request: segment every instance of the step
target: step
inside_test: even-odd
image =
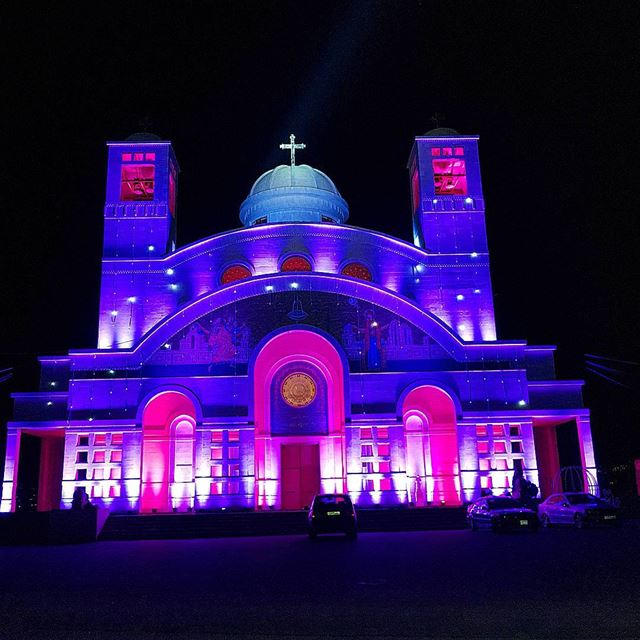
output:
[[[114,514],[109,517],[100,535],[99,540],[199,538],[302,534],[306,533],[307,511],[290,512],[229,512],[174,514]],[[466,510],[462,508],[433,508],[429,509],[358,509],[358,524],[360,531],[405,531],[459,529],[466,528]]]

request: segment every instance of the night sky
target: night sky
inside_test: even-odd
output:
[[[639,3],[563,2],[296,2],[147,2],[54,3],[48,8],[1,9],[2,40],[11,45],[3,64],[2,216],[3,224],[0,335],[0,368],[14,367],[14,378],[0,385],[3,423],[8,417],[8,393],[35,389],[35,356],[96,345],[107,140],[120,140],[141,129],[141,120],[151,119],[150,131],[172,141],[181,166],[178,225],[179,245],[239,226],[238,207],[261,172],[288,160],[278,147],[292,131],[307,146],[298,159],[328,173],[351,207],[350,223],[412,240],[406,164],[413,137],[431,129],[434,111],[444,115],[443,125],[479,137],[499,338],[558,345],[558,374],[565,378],[586,378],[598,459],[605,467],[640,456],[638,366],[600,359],[613,383],[584,369],[584,353],[633,362],[640,360],[637,321],[638,287],[638,137]]]

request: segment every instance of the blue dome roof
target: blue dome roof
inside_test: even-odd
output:
[[[286,165],[280,165],[266,172],[256,180],[251,190],[249,195],[271,189],[283,187],[310,187],[330,191],[339,195],[339,193],[335,185],[327,175],[320,171],[305,164],[292,166]]]
[[[240,207],[240,218],[245,227],[263,223],[320,222],[343,223],[348,217],[348,205],[341,196],[332,180],[324,173],[308,165],[280,165],[260,176],[253,185],[248,196]]]

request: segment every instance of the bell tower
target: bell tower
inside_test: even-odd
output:
[[[108,142],[108,157],[103,254],[104,258],[149,258],[160,257],[175,250],[176,236],[176,202],[177,180],[179,169],[171,143],[149,133],[139,133],[131,136],[123,142]]]
[[[453,129],[438,128],[416,137],[408,164],[412,202],[414,235],[414,243],[425,250],[435,253],[484,253],[488,252],[485,226],[484,205],[478,154],[478,135],[461,135]]]
[[[171,143],[149,133],[137,133],[123,141],[109,142],[106,193],[104,212],[104,233],[98,339],[98,349],[130,349],[137,339],[158,320],[159,309],[166,311],[175,304],[175,293],[160,285],[160,280],[164,275],[163,258],[176,250],[176,203],[178,167]]]
[[[416,137],[408,162],[413,223],[414,244],[432,256],[441,293],[440,300],[446,322],[465,340],[496,340],[496,335],[485,217],[485,207],[480,172],[477,135],[462,135],[452,129],[440,127]]]

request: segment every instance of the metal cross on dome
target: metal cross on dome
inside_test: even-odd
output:
[[[280,149],[286,150],[290,150],[291,158],[291,166],[294,167],[295,165],[295,153],[296,149],[303,149],[307,147],[304,143],[300,143],[296,144],[295,141],[295,135],[290,133],[290,144],[280,144]]]

